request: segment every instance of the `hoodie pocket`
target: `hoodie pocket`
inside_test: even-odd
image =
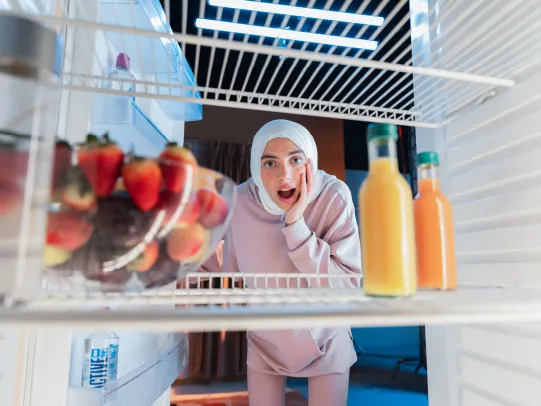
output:
[[[330,329],[297,329],[295,330],[257,331],[251,331],[249,336],[253,347],[264,360],[268,363],[270,367],[280,373],[296,373],[301,371],[313,362],[325,354],[325,344],[332,336]]]

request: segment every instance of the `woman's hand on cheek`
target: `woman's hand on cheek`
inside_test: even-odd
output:
[[[306,172],[301,175],[301,179],[300,184],[301,184],[299,197],[297,201],[293,205],[286,213],[285,217],[285,221],[286,225],[290,225],[296,222],[302,217],[305,210],[309,203],[308,196],[312,188],[313,180],[313,176],[311,164],[310,159],[306,164]]]

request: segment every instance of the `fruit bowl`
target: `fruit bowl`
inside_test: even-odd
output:
[[[163,286],[173,282],[188,272],[196,271],[213,252],[224,235],[231,217],[236,195],[236,184],[221,174],[199,166],[193,154],[187,149],[172,143],[168,144],[159,156],[154,158],[138,157],[123,151],[105,135],[100,138],[91,134],[84,145],[74,147],[62,141],[56,143],[52,180],[51,201],[48,217],[44,261],[47,276],[64,278],[83,279],[88,290],[115,291],[119,292],[136,291]]]

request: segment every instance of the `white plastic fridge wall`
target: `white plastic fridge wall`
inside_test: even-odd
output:
[[[96,406],[101,404],[102,397],[76,393],[69,401],[68,396],[80,385],[84,337],[90,332],[48,331],[44,329],[30,333],[19,331],[0,331],[0,405],[29,406],[70,406],[75,405]],[[187,339],[166,333],[118,332],[120,339],[118,381],[115,396],[107,396],[107,404],[122,406],[126,400],[130,405],[151,406],[169,406],[169,387],[185,366],[187,350]],[[100,58],[102,63],[109,63],[116,52],[107,42],[100,31],[92,39],[71,28],[66,33],[65,66],[73,66],[77,72],[97,65],[96,59]],[[58,133],[71,142],[82,142],[81,138],[75,139],[73,134],[86,134],[90,127],[90,117],[93,94],[73,91],[63,91],[58,124]],[[165,135],[179,143],[183,142],[184,121],[170,121],[154,100],[143,100],[141,107],[147,116],[157,124]],[[99,2],[72,3],[80,7],[84,4],[86,10],[79,10],[75,7],[70,8],[70,13],[83,13],[87,18],[99,14]],[[95,48],[95,52],[82,53],[70,51],[76,41],[85,41],[89,49]]]
[[[541,287],[541,234],[540,230],[541,172],[541,74],[523,80],[516,86],[464,114],[440,130],[417,129],[417,151],[436,149],[440,153],[442,186],[453,203],[460,284],[523,287]],[[429,396],[430,406],[533,406],[541,404],[541,327],[537,324],[517,324],[504,325],[427,327],[427,341]],[[432,52],[435,46],[440,46],[432,63],[447,68],[445,57],[446,46],[452,47],[445,30],[448,25],[458,23],[450,16],[441,25],[431,20],[430,25],[438,29],[430,32],[424,29],[424,36],[416,39],[413,44],[414,60]],[[498,53],[498,45],[513,27],[502,25],[496,33],[485,33],[483,48],[491,47]],[[427,6],[432,9],[439,0],[411,0],[412,16]],[[419,98],[425,83],[416,83],[416,104],[432,96],[426,93]],[[456,55],[452,61],[454,65],[467,62],[471,55]],[[464,3],[457,8],[473,5],[469,0],[454,0]],[[417,27],[427,22],[411,20]],[[469,17],[475,19],[482,10],[478,10]],[[523,7],[524,18],[531,9]],[[482,17],[486,20],[495,17],[489,14]],[[433,92],[442,91],[434,87]],[[514,57],[510,50],[509,59]]]

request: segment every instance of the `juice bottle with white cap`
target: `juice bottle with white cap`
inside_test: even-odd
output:
[[[360,234],[361,239],[363,270],[363,287],[366,294],[373,296],[394,297],[415,295],[417,283],[416,256],[413,214],[413,201],[411,189],[403,175],[399,172],[396,151],[396,142],[398,138],[397,126],[389,124],[370,124],[367,133],[369,158],[369,173],[359,192]]]

